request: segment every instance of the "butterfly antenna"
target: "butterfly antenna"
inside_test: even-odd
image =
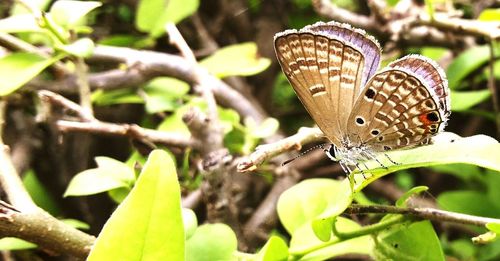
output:
[[[319,148],[324,149],[324,146],[327,144],[318,144],[302,152],[298,155],[294,157],[283,162],[282,165],[283,166],[289,163],[306,154],[310,152]]]

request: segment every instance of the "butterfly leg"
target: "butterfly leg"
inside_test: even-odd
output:
[[[374,153],[370,151],[364,151],[364,156],[365,156],[369,159],[375,160],[382,168],[387,169],[388,169],[388,167],[382,164],[378,159]]]
[[[388,154],[384,153],[385,157],[392,163],[395,165],[401,165],[401,163],[396,162],[389,157]]]
[[[357,168],[361,173],[364,179],[366,179],[365,173],[364,172],[362,168],[361,168],[359,163],[357,162],[355,162],[355,165]],[[367,170],[369,169],[363,160],[362,164],[364,165],[366,171]]]

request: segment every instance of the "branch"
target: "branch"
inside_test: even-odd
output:
[[[274,143],[267,144],[258,146],[254,152],[248,156],[241,159],[236,167],[239,172],[246,172],[254,170],[261,164],[265,161],[277,155],[292,149],[300,150],[303,144],[322,139],[325,135],[317,128],[301,128],[296,134],[280,140]]]
[[[40,91],[39,94],[41,101],[50,104],[60,106],[71,111],[77,115],[83,122],[62,120],[56,121],[57,126],[60,131],[65,132],[75,131],[89,133],[93,133],[120,136],[126,136],[135,139],[142,140],[148,142],[159,143],[179,147],[187,147],[200,148],[200,144],[198,140],[174,133],[166,132],[143,128],[134,124],[119,124],[103,122],[96,119],[86,110],[85,110],[79,105],[69,100],[58,94],[48,91]]]
[[[12,205],[4,203],[0,204],[0,235],[20,238],[35,243],[43,249],[55,253],[67,254],[83,258],[87,256],[93,243],[95,238],[80,231],[56,219],[37,206],[35,204],[24,187],[22,182],[12,163],[8,147],[7,147],[0,138],[0,183],[8,198]],[[4,123],[5,101],[0,102],[0,122]]]
[[[94,242],[95,238],[64,223],[51,216],[45,212],[27,213],[18,211],[3,203],[0,206],[0,236],[5,237],[16,237],[36,244],[43,250],[53,254],[65,254],[74,256],[83,259],[87,257]]]
[[[424,219],[445,222],[450,222],[469,225],[484,226],[488,223],[500,223],[500,219],[481,217],[470,215],[452,212],[430,208],[408,208],[392,206],[378,205],[369,205],[365,206],[361,205],[353,204],[347,208],[345,212],[351,214],[359,214],[376,213],[385,214],[389,213],[394,214],[403,214],[410,215]]]

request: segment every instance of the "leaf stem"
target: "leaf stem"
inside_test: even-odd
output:
[[[382,222],[362,227],[357,230],[349,232],[341,232],[336,229],[335,223],[333,224],[332,229],[333,233],[336,237],[331,240],[327,242],[322,243],[300,251],[290,251],[290,255],[293,255],[292,260],[297,259],[314,251],[345,241],[350,239],[367,235],[378,232],[396,224],[401,223],[409,219],[402,215],[398,215]]]

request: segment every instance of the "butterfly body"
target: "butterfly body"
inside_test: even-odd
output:
[[[358,163],[373,159],[377,161],[377,153],[398,149],[408,148],[429,142],[431,136],[443,130],[450,113],[450,101],[446,78],[440,67],[434,61],[419,55],[409,55],[393,62],[377,73],[381,52],[378,42],[363,31],[337,22],[319,22],[299,30],[287,30],[275,35],[275,50],[282,69],[307,111],[333,145],[326,153],[331,159],[339,162],[346,172],[351,172],[350,166],[360,167]]]

